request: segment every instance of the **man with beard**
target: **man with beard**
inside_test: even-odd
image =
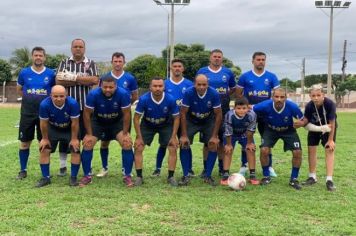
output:
[[[84,176],[80,181],[79,185],[84,186],[90,184],[92,181],[92,176],[90,175],[92,156],[93,158],[93,149],[98,139],[106,141],[115,140],[119,143],[122,148],[122,159],[125,170],[125,175],[123,180],[127,187],[132,187],[131,173],[133,162],[133,158],[132,143],[129,131],[131,120],[131,107],[129,94],[123,89],[117,87],[116,79],[111,77],[107,77],[103,79],[100,87],[90,91],[86,100],[83,117],[86,134],[83,140],[82,162],[84,174]]]
[[[134,127],[136,132],[135,149],[135,165],[137,176],[135,183],[136,187],[143,184],[143,177],[142,173],[143,163],[143,152],[146,145],[150,146],[156,133],[159,133],[159,143],[161,147],[166,148],[168,147],[169,152],[168,167],[168,174],[167,183],[174,187],[178,185],[174,178],[174,174],[176,166],[177,153],[177,149],[179,145],[177,137],[177,133],[179,126],[179,110],[175,99],[164,91],[164,82],[162,78],[158,77],[154,77],[150,83],[150,91],[141,96],[136,108],[134,118]]]
[[[295,128],[293,119],[303,120],[303,113],[296,104],[288,100],[286,92],[283,88],[278,88],[272,91],[272,100],[267,100],[253,106],[253,110],[264,119],[265,124],[262,138],[263,140],[260,151],[261,151],[261,164],[264,176],[261,181],[261,185],[266,185],[271,183],[271,180],[269,168],[269,155],[270,151],[279,139],[282,139],[284,143],[284,151],[292,150],[292,170],[289,185],[295,189],[300,191],[301,187],[297,179],[302,159],[302,153],[300,140]]]
[[[29,157],[31,143],[34,138],[35,128],[37,133],[37,139],[39,142],[42,138],[40,129],[39,108],[41,101],[48,97],[50,94],[51,89],[55,84],[55,74],[53,70],[46,68],[44,64],[46,59],[45,50],[41,47],[34,47],[32,50],[32,66],[22,69],[19,74],[17,84],[17,93],[22,97],[20,122],[18,139],[20,140],[19,155],[20,167],[20,171],[18,174],[17,179],[21,180],[27,177],[27,165]]]

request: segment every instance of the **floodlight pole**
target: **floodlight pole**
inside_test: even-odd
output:
[[[344,2],[340,0],[336,1],[332,0],[316,0],[314,5],[318,8],[330,8],[330,12],[329,21],[330,19],[329,28],[329,35],[328,56],[328,65],[327,86],[327,97],[331,98],[331,94],[332,74],[332,55],[333,29],[334,8],[345,8],[343,9],[349,8],[349,7],[351,3],[350,1],[346,1]]]

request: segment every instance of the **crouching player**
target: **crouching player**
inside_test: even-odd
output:
[[[248,100],[245,98],[240,98],[235,101],[235,108],[229,111],[225,116],[224,126],[225,128],[224,136],[225,138],[224,142],[225,155],[223,163],[224,167],[223,177],[220,181],[221,185],[228,185],[229,170],[231,163],[233,153],[236,142],[237,142],[241,145],[242,151],[246,151],[246,152],[250,174],[249,182],[254,185],[258,185],[259,181],[256,179],[255,168],[255,152],[256,148],[254,142],[253,137],[256,127],[256,115],[253,111],[248,109]]]
[[[265,185],[270,184],[271,180],[269,168],[269,155],[270,151],[280,138],[284,143],[284,151],[288,150],[292,151],[292,168],[289,185],[295,189],[300,191],[301,187],[297,179],[302,160],[302,152],[300,140],[295,128],[294,127],[294,118],[301,120],[303,119],[303,114],[297,105],[287,99],[287,95],[285,89],[281,88],[275,88],[272,93],[272,100],[267,100],[253,106],[253,110],[264,119],[265,123],[264,130],[262,137],[263,142],[261,144],[261,164],[264,176],[261,181],[261,185]]]
[[[133,164],[133,160],[132,141],[129,132],[129,128],[131,120],[131,111],[130,96],[123,88],[117,88],[116,79],[111,77],[106,77],[102,79],[100,87],[90,91],[87,97],[83,117],[86,134],[83,140],[82,162],[84,174],[84,176],[80,181],[80,186],[84,186],[92,182],[92,178],[90,175],[91,163],[93,155],[93,148],[98,140],[108,141],[113,140],[117,140],[122,148],[122,158],[125,171],[124,182],[127,187],[132,187],[133,183],[131,179],[131,172]]]
[[[78,104],[75,99],[66,96],[66,91],[64,87],[60,85],[55,85],[51,91],[51,96],[41,102],[39,111],[40,125],[42,136],[39,147],[40,151],[40,164],[42,175],[43,176],[36,185],[36,187],[42,187],[51,184],[50,175],[50,153],[55,152],[58,142],[69,143],[69,147],[71,152],[71,169],[70,186],[78,186],[77,177],[80,164],[80,145],[78,137],[80,109]]]

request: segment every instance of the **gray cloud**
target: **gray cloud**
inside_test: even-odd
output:
[[[231,59],[245,71],[251,68],[251,54],[255,51],[260,50],[268,53],[268,69],[277,73],[280,78],[287,77],[297,80],[300,76],[300,66],[302,58],[306,58],[306,73],[327,73],[327,58],[329,21],[327,16],[320,10],[314,7],[314,1],[308,0],[283,1],[277,0],[243,0],[239,1],[231,0],[191,0],[191,4],[183,9],[176,7],[175,22],[175,42],[188,44],[195,43],[204,43],[207,49],[221,48],[226,56]],[[65,1],[53,0],[49,1],[43,0],[34,1],[4,0],[0,2],[0,19],[2,23],[0,30],[0,58],[10,58],[12,50],[25,46],[30,48],[37,45],[45,47],[50,54],[61,53],[70,54],[69,45],[71,40],[78,37],[84,38],[87,43],[87,55],[98,61],[108,61],[113,51],[123,51],[130,60],[141,54],[151,54],[160,55],[161,51],[167,44],[167,14],[170,8],[163,9],[150,0],[115,0],[99,1],[93,0]],[[356,21],[355,6],[351,4],[350,8],[346,10],[336,11],[336,17],[334,21],[334,38],[333,69],[334,73],[340,73],[343,41],[348,39],[348,73],[356,73],[356,36],[354,22]]]

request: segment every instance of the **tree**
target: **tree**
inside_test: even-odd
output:
[[[11,60],[9,61],[12,66],[14,70],[14,75],[17,77],[19,73],[22,68],[27,67],[31,65],[31,54],[30,50],[26,47],[23,48],[15,49],[12,53],[13,56],[9,59]]]
[[[153,76],[159,76],[164,77],[165,73],[165,61],[161,58],[157,58],[156,56],[147,54],[146,55],[142,55],[137,57],[126,65],[125,69],[130,72],[137,78],[138,86],[140,88],[148,88],[151,80]]]
[[[281,87],[285,88],[288,91],[295,91],[297,87],[295,82],[291,80],[288,78],[284,78],[280,80],[280,83]]]
[[[47,54],[46,57],[46,61],[45,63],[46,67],[53,69],[57,69],[61,61],[65,59],[66,58],[68,57],[64,54],[57,54],[53,56],[49,54]]]
[[[11,65],[6,61],[2,59],[0,59],[0,82],[2,83],[4,81],[10,81],[12,77],[11,72]]]

